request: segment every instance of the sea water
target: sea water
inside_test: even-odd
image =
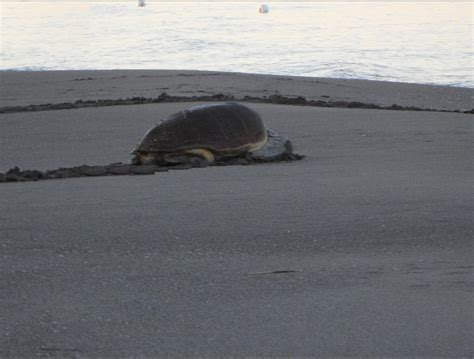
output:
[[[473,3],[379,2],[267,2],[270,12],[262,14],[258,10],[262,3],[244,2],[147,2],[145,7],[138,7],[138,1],[122,2],[1,2],[1,44],[0,69],[17,70],[120,69],[187,69],[343,78],[354,78],[474,87],[473,64]]]

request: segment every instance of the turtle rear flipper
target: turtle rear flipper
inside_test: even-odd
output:
[[[261,148],[257,150],[250,152],[252,160],[259,162],[266,162],[286,160],[296,160],[301,159],[305,156],[303,156],[293,153],[293,146],[291,142],[287,137],[279,135],[279,134],[271,130],[268,130],[268,139],[265,145]]]

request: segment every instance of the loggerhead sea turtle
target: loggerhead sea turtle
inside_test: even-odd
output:
[[[212,164],[220,164],[231,163],[237,159],[249,162],[261,162],[298,159],[303,157],[293,153],[293,146],[287,138],[267,129],[258,113],[241,104],[232,102],[218,104],[196,105],[182,111],[169,116],[147,132],[132,152],[134,156],[132,163],[140,165],[155,164],[160,165],[189,164],[195,167],[202,167]]]

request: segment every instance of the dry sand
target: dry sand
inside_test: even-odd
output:
[[[0,356],[114,357],[121,356],[211,356],[234,355],[261,356],[473,356],[473,332],[472,199],[472,114],[302,107],[251,103],[270,127],[288,136],[306,158],[298,162],[171,171],[150,176],[118,176],[1,184],[0,253]],[[45,169],[86,164],[102,164],[130,159],[128,152],[145,131],[159,119],[190,104],[159,104],[0,114],[0,171],[13,167]],[[58,90],[71,74],[7,74],[21,79],[26,97],[3,99],[8,104],[42,103],[52,95],[40,90],[37,100],[28,78],[44,76],[45,88]],[[442,88],[395,84],[419,91],[427,106],[440,106]],[[128,97],[126,86],[138,91],[139,81],[132,84],[117,80],[117,96]],[[290,94],[309,96],[312,89],[303,87]],[[369,83],[374,86],[390,93],[392,84]],[[3,90],[12,94],[21,92],[19,86]],[[473,93],[468,89],[447,89],[455,93]],[[92,87],[93,79],[76,82]],[[235,86],[241,77],[251,79],[251,75],[236,75]],[[232,83],[214,83],[219,90]],[[126,72],[138,79],[143,72]],[[96,97],[100,87],[87,95]],[[96,72],[98,78],[111,72]],[[346,82],[352,87],[364,82]]]

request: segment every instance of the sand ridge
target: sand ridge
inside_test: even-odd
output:
[[[235,101],[251,103],[268,103],[278,105],[284,105],[305,106],[335,108],[350,108],[405,111],[452,112],[457,113],[474,114],[474,109],[460,110],[444,110],[433,108],[423,108],[412,106],[402,106],[394,104],[387,106],[378,105],[370,103],[339,101],[308,100],[302,96],[294,97],[287,97],[279,95],[273,95],[266,97],[257,97],[245,96],[239,99],[231,95],[225,95],[221,93],[212,95],[185,97],[187,96],[171,96],[164,92],[155,98],[136,97],[112,100],[108,99],[92,100],[80,100],[70,103],[55,103],[21,106],[10,106],[0,107],[0,113],[29,112],[74,109],[93,107],[119,106],[130,105],[160,103],[187,102],[224,102]]]

